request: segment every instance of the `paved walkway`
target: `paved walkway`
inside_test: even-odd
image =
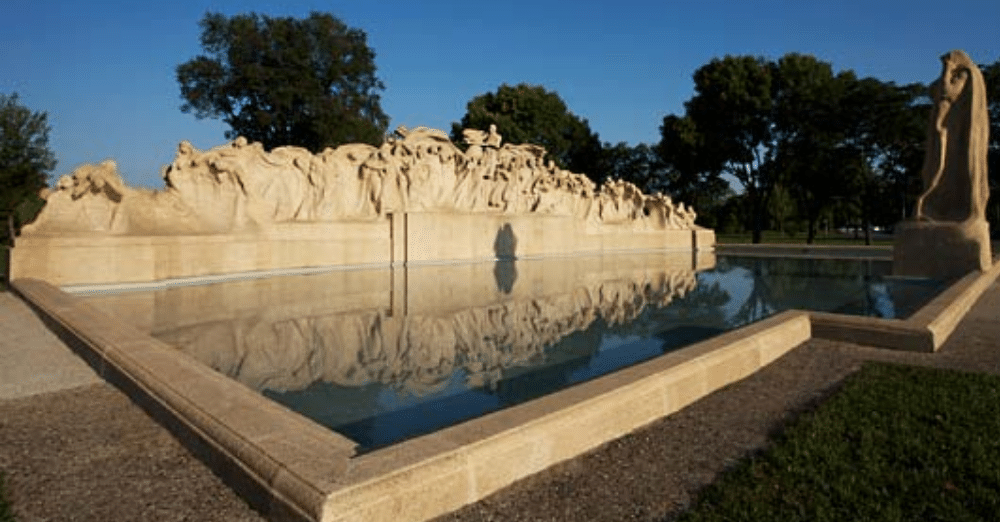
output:
[[[31,308],[11,292],[0,292],[0,400],[6,400],[73,388],[78,386],[102,382],[92,369],[49,330]]]

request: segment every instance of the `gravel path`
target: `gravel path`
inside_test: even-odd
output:
[[[869,359],[1000,374],[1000,286],[993,284],[941,351],[935,354],[912,354],[817,340],[809,341],[753,376],[710,395],[683,410],[623,438],[515,484],[482,501],[439,519],[452,521],[521,520],[588,520],[603,521],[668,519],[688,505],[695,493],[740,457],[766,446],[768,436],[798,411],[810,407],[837,388],[840,382]],[[256,521],[262,518],[121,393],[103,383],[22,398],[0,401],[0,471],[6,472],[9,494],[19,521],[70,520]]]

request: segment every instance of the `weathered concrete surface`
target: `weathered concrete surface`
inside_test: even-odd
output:
[[[30,307],[12,293],[0,291],[0,371],[0,401],[68,389],[102,381],[86,363],[72,352],[55,334],[50,331]]]

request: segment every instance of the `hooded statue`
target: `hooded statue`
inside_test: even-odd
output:
[[[928,125],[925,159],[922,171],[924,191],[917,200],[912,220],[898,224],[895,230],[893,262],[893,273],[898,276],[927,277],[945,280],[954,279],[975,271],[984,271],[992,266],[989,224],[985,217],[989,195],[987,162],[989,123],[984,80],[981,72],[967,54],[958,49],[941,56],[942,74],[931,85],[930,90],[933,106]]]
[[[968,222],[984,220],[987,201],[989,196],[987,162],[989,124],[984,79],[979,69],[964,51],[954,50],[942,56],[942,74],[929,88],[934,105],[929,123],[925,160],[922,173],[924,192],[918,199],[914,217],[919,220]]]

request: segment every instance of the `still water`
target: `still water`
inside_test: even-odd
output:
[[[264,395],[356,441],[364,452],[426,433],[564,388],[790,309],[798,309],[904,319],[942,290],[942,282],[889,278],[890,262],[869,260],[790,259],[658,253],[626,256],[583,257],[455,265],[420,266],[407,269],[340,270],[318,274],[266,278],[86,297],[132,324]]]

